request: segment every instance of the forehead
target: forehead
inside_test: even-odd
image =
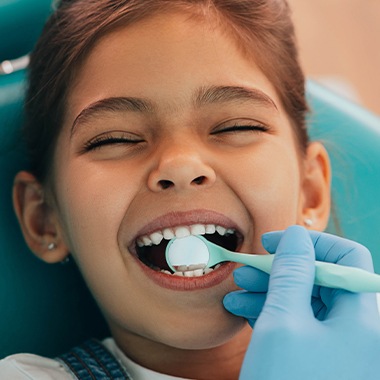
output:
[[[235,38],[230,35],[214,23],[208,23],[197,18],[191,18],[186,14],[171,13],[163,15],[156,15],[128,26],[120,27],[99,39],[86,58],[77,73],[69,94],[69,112],[72,117],[89,104],[104,98],[119,96],[128,96],[158,99],[168,108],[178,107],[194,98],[194,94],[202,88],[216,86],[237,86],[255,88],[266,94],[281,108],[281,105],[276,92],[269,80],[256,65],[255,60],[244,55]]]

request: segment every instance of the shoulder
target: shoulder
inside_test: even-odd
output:
[[[49,380],[73,380],[72,375],[66,371],[59,361],[31,354],[17,354],[9,356],[4,359],[0,360],[0,379],[25,380],[42,380],[40,379]]]

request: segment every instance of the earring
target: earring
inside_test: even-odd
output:
[[[66,265],[70,263],[70,256],[66,256],[60,263],[62,265]]]
[[[304,221],[305,226],[307,227],[311,227],[313,224],[313,220],[310,218],[305,218]]]
[[[57,248],[56,244],[54,242],[50,242],[52,243],[49,243],[47,247],[49,251],[51,251]]]

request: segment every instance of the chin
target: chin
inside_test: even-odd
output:
[[[211,349],[225,344],[232,340],[245,330],[248,325],[245,319],[231,315],[225,311],[223,311],[223,315],[210,317],[210,319],[205,321],[200,320],[191,322],[182,322],[181,326],[178,326],[170,331],[164,340],[166,341],[165,344],[179,349],[192,350],[200,350]],[[249,327],[249,333],[251,330]]]

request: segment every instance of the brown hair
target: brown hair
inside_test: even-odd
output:
[[[184,11],[196,17],[209,18],[223,26],[223,30],[232,33],[246,54],[261,52],[255,56],[256,62],[275,87],[294,126],[295,134],[303,151],[307,145],[308,139],[305,123],[307,108],[304,91],[304,77],[299,64],[293,26],[288,5],[286,0],[63,0],[48,21],[31,57],[28,88],[25,105],[26,117],[25,134],[31,162],[31,170],[42,183],[48,178],[55,146],[62,125],[65,108],[65,100],[72,80],[78,67],[97,39],[120,25],[126,26],[156,13],[175,10]]]

